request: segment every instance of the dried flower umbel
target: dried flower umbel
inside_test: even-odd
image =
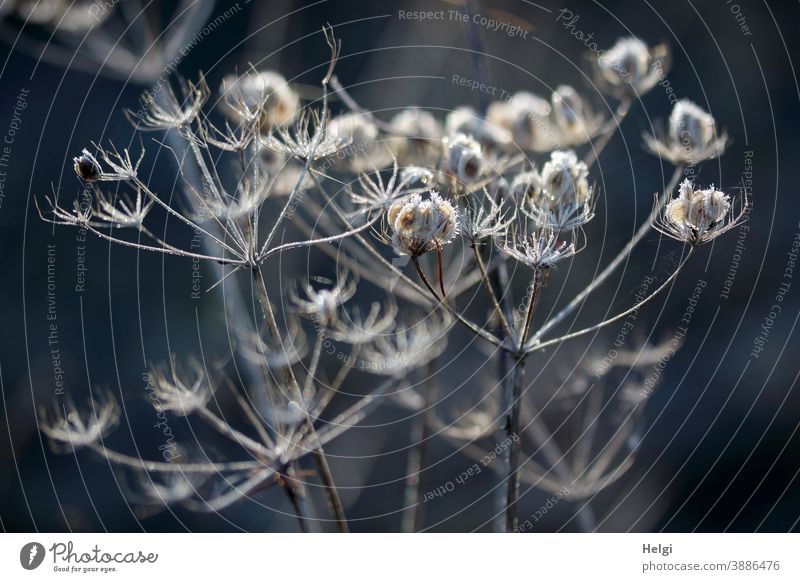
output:
[[[714,118],[691,101],[687,99],[682,99],[675,104],[669,118],[669,129],[668,136],[662,140],[645,133],[644,138],[648,149],[654,154],[675,164],[681,164],[689,166],[695,165],[703,161],[717,157],[723,153],[727,144],[727,135],[718,132]]]
[[[598,84],[608,93],[620,99],[639,99],[652,89],[665,76],[669,69],[669,52],[667,46],[663,44],[650,48],[641,40],[635,37],[619,38],[614,46],[603,53],[600,57],[595,59],[596,73],[595,77]]]
[[[487,116],[488,122],[494,126],[502,128],[510,132],[514,147],[539,152],[551,150],[558,146],[558,139],[555,134],[556,130],[551,119],[552,107],[547,100],[527,92],[521,91],[516,93],[508,100],[496,101],[491,103],[488,109]]]
[[[570,230],[581,226],[593,218],[593,192],[588,182],[588,169],[585,163],[579,161],[574,151],[555,151],[544,165],[538,179],[529,173],[525,179],[529,187],[523,191],[525,195],[522,210],[540,226],[557,230]],[[519,183],[516,187],[522,191],[523,184]]]
[[[701,243],[712,240],[744,219],[731,198],[715,188],[700,189],[685,181],[676,198],[670,199],[686,166],[723,153],[713,118],[685,100],[675,105],[667,139],[648,141],[648,148],[679,166],[657,200],[656,220],[647,219],[614,258],[572,298],[541,321],[538,307],[552,276],[576,276],[568,269],[553,269],[592,243],[596,233],[587,227],[596,206],[592,167],[634,103],[664,73],[664,51],[624,38],[594,64],[606,90],[621,101],[611,122],[592,111],[589,99],[570,86],[558,85],[549,102],[526,91],[488,105],[487,113],[455,105],[442,124],[433,113],[409,106],[386,121],[359,106],[331,73],[340,47],[326,29],[332,54],[320,101],[300,107],[299,95],[279,74],[252,71],[226,78],[218,104],[226,122],[216,126],[205,80],[183,84],[178,91],[144,99],[146,107],[132,116],[140,129],[163,131],[184,141],[192,166],[175,153],[184,189],[195,203],[189,213],[152,189],[126,151],[87,149],[74,160],[75,170],[92,193],[93,205],[51,203],[43,216],[52,222],[83,227],[100,238],[135,248],[223,265],[219,284],[248,274],[259,313],[255,326],[236,328],[237,350],[261,372],[257,399],[219,370],[173,361],[152,371],[153,390],[164,410],[205,424],[231,443],[242,456],[211,461],[189,447],[180,463],[147,463],[111,448],[100,440],[116,422],[114,407],[105,403],[96,422],[84,414],[46,424],[49,437],[63,443],[66,429],[77,433],[75,440],[147,479],[149,493],[196,510],[219,511],[276,483],[284,489],[303,529],[313,529],[303,466],[311,456],[336,523],[345,531],[348,523],[324,446],[362,420],[392,389],[396,399],[421,412],[412,427],[416,445],[409,459],[403,529],[423,528],[427,443],[439,435],[465,442],[464,452],[485,454],[488,435],[505,447],[496,453],[498,530],[515,531],[520,480],[551,492],[567,486],[584,504],[581,526],[592,530],[591,496],[609,485],[630,466],[630,452],[616,439],[596,446],[601,434],[585,427],[577,442],[557,443],[564,454],[553,454],[551,426],[536,413],[538,388],[525,379],[525,365],[532,354],[598,331],[643,309],[669,287]],[[621,267],[653,227],[689,246],[673,272],[654,280],[635,301],[596,322],[557,333],[558,326],[577,318],[587,299]],[[449,400],[436,403],[437,386],[449,377],[437,371],[452,328],[465,329],[498,365],[493,386],[453,413]],[[613,414],[598,414],[584,375],[573,383],[561,382],[568,395],[558,400],[590,427],[593,415],[633,439],[645,394],[632,382],[606,398]],[[262,272],[268,262],[301,249],[336,261],[336,279],[306,277],[287,297]],[[387,377],[376,389],[335,406],[355,370]],[[158,235],[176,227],[201,234],[208,247],[201,252],[172,243]],[[387,292],[388,299],[360,305],[356,282]],[[659,351],[649,348],[623,358],[630,370]],[[237,417],[216,396],[222,387],[232,390]],[[328,109],[329,83],[347,109],[333,112]],[[529,442],[544,452],[526,461],[520,452]],[[403,383],[419,376],[422,382],[412,389]],[[597,451],[596,463],[585,451]]]
[[[260,71],[250,70],[242,75],[226,77],[223,81],[221,90],[226,106],[226,112],[238,123],[247,123],[255,119],[259,128],[263,131],[286,125],[294,119],[299,110],[299,96],[289,85],[283,76],[273,71]]]
[[[421,195],[415,194],[404,200],[394,203],[387,212],[387,220],[391,232],[389,236],[393,247],[398,255],[418,256],[452,242],[458,233],[459,225],[458,212],[450,202],[445,200],[436,192],[431,192],[428,199],[423,199]]]
[[[449,137],[446,137],[443,142],[445,151],[445,172],[459,184],[464,185],[470,185],[480,180],[484,171],[484,158],[480,144],[473,138],[462,133],[457,133]]]
[[[659,231],[677,240],[693,245],[698,245],[708,242],[741,223],[745,216],[743,208],[738,214],[734,214],[734,207],[729,196],[711,186],[706,189],[696,189],[691,181],[687,179],[681,183],[678,196],[669,201],[656,225]]]

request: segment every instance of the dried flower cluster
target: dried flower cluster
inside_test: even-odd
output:
[[[228,276],[249,276],[261,312],[252,332],[241,332],[241,355],[263,371],[258,403],[220,372],[174,361],[150,374],[163,410],[201,420],[241,449],[242,459],[208,460],[204,452],[187,450],[185,463],[142,462],[99,441],[117,420],[116,405],[106,403],[90,420],[71,409],[62,420],[48,417],[42,430],[59,445],[88,446],[112,461],[147,476],[153,503],[181,503],[194,509],[217,511],[274,483],[284,488],[304,529],[315,527],[306,507],[309,496],[298,473],[311,456],[340,530],[348,524],[323,447],[365,417],[391,389],[416,409],[434,411],[434,385],[410,390],[403,381],[422,366],[433,366],[456,328],[481,339],[503,363],[505,389],[480,396],[485,411],[448,423],[436,412],[422,414],[423,432],[439,425],[444,436],[468,439],[481,449],[492,435],[509,444],[497,466],[503,497],[499,520],[508,532],[516,529],[519,477],[545,487],[566,486],[585,499],[615,479],[631,457],[620,457],[621,445],[613,444],[610,455],[575,475],[552,458],[526,463],[521,456],[521,441],[542,438],[524,375],[525,361],[537,351],[592,333],[639,310],[670,285],[686,261],[632,306],[592,325],[560,335],[549,335],[624,261],[649,225],[571,302],[541,324],[534,315],[554,266],[571,259],[585,246],[598,195],[592,184],[591,166],[633,103],[655,85],[668,66],[665,47],[649,48],[639,39],[623,39],[595,63],[598,84],[622,102],[615,123],[608,123],[575,88],[559,85],[548,100],[526,92],[491,104],[485,114],[468,107],[455,107],[443,122],[426,110],[410,107],[384,122],[359,107],[332,73],[341,47],[326,28],[331,66],[322,81],[323,98],[306,104],[278,72],[252,70],[222,79],[217,109],[207,107],[211,92],[204,78],[160,95],[144,94],[142,109],[129,115],[139,129],[164,132],[185,141],[186,160],[177,154],[185,196],[199,212],[189,212],[151,189],[127,151],[86,148],[74,161],[75,172],[94,196],[91,207],[55,203],[41,211],[46,221],[83,227],[101,238],[130,247],[224,265]],[[659,199],[658,230],[687,244],[687,255],[741,221],[729,196],[713,188],[700,189],[684,181],[678,197],[665,204],[683,167],[721,154],[726,144],[712,117],[688,101],[679,101],[670,117],[667,139],[647,138],[649,150],[677,165],[676,177]],[[302,280],[286,298],[264,274],[273,257],[290,256],[299,249],[335,259],[339,279],[321,287]],[[331,405],[353,376],[361,371],[386,377],[381,386],[341,407]],[[203,253],[162,239],[163,221],[202,234],[207,244]],[[387,291],[387,299],[366,309],[348,306],[364,283]],[[244,427],[235,427],[215,394],[224,385],[232,388]],[[422,520],[419,483],[406,495],[418,529]],[[464,296],[484,296],[488,316],[476,319]],[[349,108],[332,117],[327,101],[331,88]],[[512,295],[515,280],[523,279],[528,292],[517,310]],[[330,341],[339,357],[326,363]],[[153,215],[162,223],[160,231],[147,226]],[[577,148],[591,142],[591,151],[581,156]],[[410,256],[410,267],[393,256]],[[625,411],[640,410],[640,398]]]

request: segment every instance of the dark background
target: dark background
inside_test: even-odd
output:
[[[703,164],[699,180],[730,189],[740,184],[746,150],[753,152],[753,211],[729,299],[719,298],[740,232],[736,230],[701,251],[664,300],[639,315],[647,331],[667,338],[679,323],[689,294],[699,279],[707,281],[683,348],[669,364],[661,387],[648,404],[649,427],[633,470],[591,502],[604,531],[797,531],[800,518],[800,459],[797,320],[800,277],[796,275],[759,358],[749,355],[781,284],[792,241],[800,232],[798,193],[798,83],[792,60],[798,58],[799,3],[738,1],[752,35],[745,35],[725,0],[657,2],[538,2],[540,7],[521,1],[480,2],[478,12],[527,23],[527,40],[484,31],[491,82],[512,92],[521,89],[545,95],[561,82],[580,86],[601,111],[609,108],[587,79],[583,44],[554,20],[563,7],[581,16],[575,28],[593,34],[602,48],[627,34],[672,45],[674,65],[667,78],[675,92],[710,110],[733,141],[723,158]],[[29,89],[29,104],[14,142],[0,217],[0,526],[7,531],[293,530],[282,495],[271,490],[220,515],[198,515],[177,509],[139,520],[120,491],[125,485],[105,462],[86,454],[53,456],[37,430],[34,411],[51,400],[54,388],[47,343],[46,244],[56,244],[58,329],[66,383],[75,394],[85,394],[90,383],[124,394],[125,411],[119,431],[131,436],[154,415],[142,398],[140,377],[147,363],[198,349],[197,315],[206,353],[227,348],[219,317],[220,295],[211,294],[199,302],[189,299],[192,265],[87,240],[87,289],[75,293],[76,231],[48,226],[36,214],[34,199],[61,187],[70,195],[80,189],[70,159],[91,141],[129,144],[133,132],[121,109],[135,106],[143,86],[51,66],[5,44],[0,49],[0,133],[5,133],[20,89]],[[472,75],[463,26],[454,21],[419,23],[398,20],[398,10],[462,9],[445,2],[355,2],[332,0],[304,8],[302,2],[242,2],[243,9],[191,51],[178,70],[190,78],[202,69],[215,89],[224,75],[247,64],[279,70],[286,78],[311,87],[318,85],[327,58],[319,27],[331,22],[344,49],[336,72],[360,103],[386,119],[394,108],[415,104],[444,113],[459,104],[475,104],[479,96],[449,82],[452,74]],[[657,86],[634,110],[591,173],[601,193],[597,217],[588,234],[593,243],[573,266],[567,290],[577,290],[599,261],[613,256],[651,209],[652,197],[673,170],[641,149],[641,134],[669,115],[668,96]],[[371,424],[390,423],[382,429],[355,429],[329,447],[354,531],[397,530],[409,429],[403,412],[389,405],[373,415]],[[486,473],[472,485],[428,507],[429,524],[439,531],[469,531],[484,524],[493,510],[488,497],[470,506],[493,484]],[[592,322],[611,305],[626,306],[653,257],[659,239],[649,236],[620,280],[614,280],[582,311],[582,321]],[[473,463],[437,440],[429,483],[445,483]],[[572,529],[570,504],[564,504],[536,525],[538,531]],[[298,255],[283,259],[283,275],[316,270],[319,257]],[[175,177],[167,158],[159,158],[151,184],[169,190]],[[547,496],[534,491],[524,495],[520,514],[532,514]],[[462,373],[442,371],[442,385],[457,384]],[[222,13],[228,5],[217,1],[213,14]],[[154,444],[137,436],[142,451]],[[558,361],[559,350],[542,358]]]

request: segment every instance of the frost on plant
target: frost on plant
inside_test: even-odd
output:
[[[668,289],[700,244],[715,239],[745,219],[732,195],[686,181],[673,193],[677,178],[658,199],[655,215],[606,268],[587,278],[584,271],[567,268],[584,248],[604,243],[591,223],[604,196],[629,197],[632,193],[602,191],[593,164],[634,102],[653,88],[669,65],[666,46],[649,47],[637,38],[622,39],[592,64],[602,89],[620,101],[613,124],[598,112],[588,95],[555,79],[550,97],[522,90],[487,105],[485,112],[457,103],[444,115],[410,105],[383,118],[360,107],[333,73],[341,49],[330,28],[323,29],[331,55],[314,100],[279,72],[250,68],[209,84],[201,73],[195,81],[175,81],[168,90],[144,93],[140,110],[127,113],[136,130],[181,141],[185,156],[167,147],[178,170],[179,197],[159,190],[143,169],[151,140],[137,154],[100,144],[86,145],[70,163],[92,203],[88,205],[48,194],[37,201],[42,218],[55,224],[79,227],[101,239],[127,248],[220,266],[220,279],[205,290],[210,293],[229,278],[245,282],[251,325],[235,328],[236,353],[259,370],[257,386],[244,386],[221,366],[210,366],[200,357],[174,357],[153,366],[148,375],[152,393],[169,416],[204,425],[224,447],[181,443],[181,458],[171,463],[121,451],[111,435],[120,413],[118,398],[105,394],[83,409],[42,410],[42,430],[58,450],[90,449],[132,474],[131,496],[150,511],[160,504],[179,504],[197,511],[220,511],[274,486],[281,489],[304,531],[322,528],[313,516],[326,511],[341,532],[351,526],[326,451],[330,443],[355,427],[379,406],[398,405],[420,411],[421,435],[434,430],[478,458],[495,455],[498,529],[513,531],[517,528],[520,481],[551,492],[567,488],[572,500],[587,499],[621,477],[633,462],[642,411],[651,391],[646,372],[663,357],[664,347],[648,345],[619,353],[609,368],[625,370],[620,390],[603,390],[609,375],[592,369],[593,357],[574,356],[574,374],[548,382],[526,378],[526,364],[548,348],[565,346],[639,312]],[[557,332],[567,318],[584,319],[578,309],[627,258],[651,227],[684,245],[682,260],[635,302],[617,307],[600,319]],[[667,136],[646,136],[646,149],[682,168],[722,155],[727,142],[711,114],[682,99],[671,112]],[[435,391],[448,390],[447,375],[435,372],[452,339],[467,336],[498,374],[463,403],[451,397],[436,405]],[[554,421],[540,416],[538,408],[547,391],[582,429],[575,443],[552,437]],[[285,283],[275,276],[277,265],[314,254],[330,274]],[[560,275],[576,279],[580,292],[562,304],[559,298],[546,318],[538,309],[551,279]],[[417,526],[422,523],[420,483],[408,482],[404,498]],[[409,461],[409,472],[423,472],[424,438]],[[325,496],[325,506],[311,511],[310,480]],[[203,238],[203,247],[185,245],[187,232]],[[588,388],[593,373],[601,387]]]

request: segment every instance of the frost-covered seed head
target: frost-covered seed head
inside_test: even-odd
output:
[[[461,106],[448,113],[445,122],[445,133],[449,136],[454,136],[458,134],[470,135],[481,144],[490,147],[505,147],[511,142],[511,133],[501,125],[495,124],[487,119],[483,119],[472,107]]]
[[[695,104],[687,99],[682,99],[675,104],[669,119],[669,133],[666,139],[659,139],[654,136],[645,134],[644,138],[647,149],[654,154],[675,164],[695,165],[705,160],[719,156],[723,153],[727,144],[727,134],[718,134],[714,118]]]
[[[454,176],[463,184],[470,184],[478,181],[483,173],[484,159],[479,143],[471,137],[463,134],[458,134],[454,136],[445,138],[444,143],[447,168],[448,173]]]
[[[332,119],[328,126],[328,135],[348,145],[330,159],[333,165],[340,166],[345,166],[354,172],[359,173],[377,167],[383,167],[389,156],[388,150],[379,141],[380,136],[379,131],[375,124],[362,114],[348,113]]]
[[[590,194],[590,189],[588,183],[588,169],[584,163],[578,161],[574,150],[553,152],[550,159],[543,167],[541,177],[542,188],[551,207],[562,204],[583,204],[587,202]]]
[[[670,116],[669,123],[670,138],[675,142],[691,150],[703,150],[710,145],[715,135],[715,121],[713,117],[689,100],[683,99],[676,103]]]
[[[249,114],[259,116],[259,127],[266,128],[285,125],[293,120],[299,109],[299,96],[288,84],[283,76],[273,71],[252,71],[239,76],[228,76],[223,81],[223,92],[230,107],[230,113],[241,122],[247,113],[243,108],[249,109]]]
[[[736,217],[731,216],[731,201],[729,196],[711,186],[707,189],[695,189],[692,183],[687,179],[680,185],[678,197],[670,201],[665,207],[663,219],[655,225],[661,232],[678,240],[692,244],[699,244],[713,239],[744,219],[743,213]]]
[[[584,103],[581,97],[573,87],[565,85],[561,85],[556,88],[551,97],[553,112],[557,123],[562,129],[575,130],[581,126],[584,115]]]
[[[391,128],[396,135],[392,136],[390,144],[395,155],[402,164],[427,164],[431,162],[431,158],[438,154],[439,143],[442,137],[442,126],[430,112],[414,107],[410,107],[403,110],[394,116],[390,122]]]
[[[87,182],[93,182],[99,179],[102,172],[101,166],[95,157],[87,150],[83,149],[81,155],[73,158],[75,172],[81,179]]]
[[[431,192],[430,199],[424,201],[418,193],[404,200],[396,202],[388,209],[387,218],[391,231],[391,242],[396,252],[401,255],[418,256],[435,248],[437,244],[442,245],[450,243],[458,233],[459,223],[459,217],[458,212],[450,202],[443,199],[435,192]]]
[[[653,62],[648,48],[640,39],[632,37],[618,39],[615,45],[604,53],[598,60],[598,64],[603,77],[609,84],[617,86],[627,84],[637,88],[650,72]]]
[[[528,92],[520,91],[513,96],[510,100],[496,101],[490,104],[487,113],[487,122],[510,132],[515,146],[522,149],[540,151],[551,148],[555,145],[555,141],[549,119],[552,110],[550,104],[545,100]]]
[[[542,178],[534,169],[517,175],[513,180],[511,186],[511,194],[516,202],[521,205],[526,203],[531,204],[535,202],[539,198],[542,193]]]
[[[713,187],[703,190],[695,190],[693,186],[689,180],[684,180],[680,187],[680,196],[668,204],[666,210],[668,219],[677,226],[688,228],[701,233],[707,231],[724,218],[730,208],[730,200],[728,196]]]

